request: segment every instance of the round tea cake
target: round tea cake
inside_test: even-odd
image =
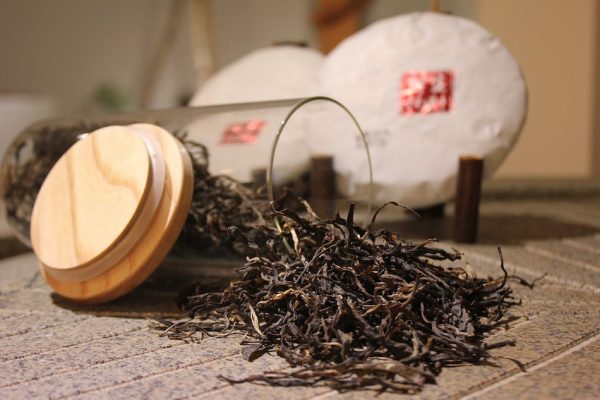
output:
[[[461,155],[484,157],[486,178],[495,171],[516,141],[525,119],[527,103],[526,85],[518,64],[499,39],[471,20],[439,13],[425,12],[407,14],[377,22],[343,41],[327,58],[318,78],[319,93],[338,99],[353,112],[367,134],[374,167],[374,200],[378,203],[397,201],[412,207],[425,207],[448,200],[454,196],[458,161]],[[329,124],[325,135],[320,124],[327,116],[325,111],[311,118],[310,145],[314,152],[326,150],[334,155],[339,191],[350,198],[363,196],[368,188],[368,170],[362,142],[351,137],[341,119],[339,124]]]
[[[204,83],[195,94],[190,102],[189,106],[202,106],[218,104],[249,102],[291,98],[307,97],[324,59],[322,54],[310,48],[290,45],[272,46],[255,50],[223,68]]]
[[[303,47],[286,45],[268,47],[254,51],[225,67],[204,83],[189,104],[193,106],[202,106],[216,104],[252,102],[306,97],[310,95],[314,87],[316,76],[323,62],[323,56],[317,51]],[[224,113],[202,117],[195,122],[186,127],[189,137],[204,144],[209,149],[211,157],[210,168],[211,173],[229,175],[241,181],[249,181],[252,177],[252,170],[266,167],[270,149],[280,123],[288,109],[258,108],[244,112]],[[293,179],[308,168],[310,156],[306,141],[303,119],[304,115],[299,115],[282,136],[277,158],[275,181],[279,183]]]

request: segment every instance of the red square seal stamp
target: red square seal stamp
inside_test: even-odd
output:
[[[220,144],[249,144],[254,143],[258,140],[258,136],[265,124],[265,121],[259,120],[252,120],[247,122],[235,123],[228,126],[225,130],[221,139]]]
[[[428,114],[436,112],[448,112],[452,106],[452,97],[454,74],[452,71],[441,71],[411,71],[405,72],[402,76],[400,86],[400,112],[403,114]]]

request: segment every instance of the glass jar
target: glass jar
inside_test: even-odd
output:
[[[254,181],[269,180],[269,187],[297,182],[308,173],[312,157],[327,153],[327,149],[311,150],[307,144],[306,133],[309,129],[320,129],[325,135],[331,122],[339,125],[339,112],[345,114],[344,122],[348,124],[348,129],[355,137],[349,136],[340,140],[357,140],[367,146],[359,125],[349,111],[336,100],[324,97],[314,97],[306,99],[290,99],[245,103],[146,111],[84,117],[60,118],[42,121],[27,128],[15,139],[5,154],[1,166],[0,186],[2,195],[2,208],[9,226],[14,234],[25,244],[30,246],[30,231],[31,215],[37,194],[45,178],[58,159],[74,144],[88,133],[107,125],[127,125],[144,122],[158,125],[181,138],[202,144],[207,148],[209,156],[209,172],[213,175],[227,175],[243,183]],[[363,193],[353,200],[367,200],[368,194]],[[372,165],[368,156],[363,162],[368,160],[369,172]]]

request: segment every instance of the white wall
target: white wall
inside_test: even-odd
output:
[[[311,1],[305,0],[211,0],[210,5],[212,13],[217,65],[223,66],[237,59],[243,55],[255,49],[268,46],[277,41],[291,40],[296,41],[304,41],[314,45],[314,35],[310,18],[312,7]]]
[[[0,0],[0,90],[27,91],[50,94],[57,99],[59,112],[65,114],[89,110],[92,94],[100,86],[107,83],[117,85],[130,98],[132,107],[136,106],[140,93],[142,76],[146,73],[146,68],[156,46],[159,34],[165,23],[170,2],[162,0],[53,0],[49,1],[31,0]],[[175,51],[166,68],[165,78],[160,84],[160,94],[153,103],[153,106],[172,105],[183,89],[190,91],[193,78],[190,58],[186,43],[188,36],[181,34]]]
[[[116,84],[130,98],[132,109],[138,105],[142,82],[159,40],[159,36],[165,26],[171,1],[158,0],[0,0],[0,90],[29,91],[52,94],[57,100],[60,114],[89,111],[92,94],[104,83]],[[311,1],[285,0],[212,0],[207,3],[212,22],[216,67],[224,66],[252,50],[282,40],[298,40],[312,42],[313,37],[310,19]],[[189,10],[186,6],[175,46],[157,88],[157,96],[152,103],[152,107],[166,107],[176,105],[182,95],[191,95],[196,85],[190,48]]]

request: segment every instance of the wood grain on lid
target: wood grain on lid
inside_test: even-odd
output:
[[[56,269],[71,269],[90,263],[110,251],[130,227],[140,211],[147,195],[151,178],[150,160],[144,141],[124,127],[115,126],[98,130],[73,146],[68,151],[55,165],[46,179],[38,195],[32,215],[31,238],[33,247],[41,262]]]

